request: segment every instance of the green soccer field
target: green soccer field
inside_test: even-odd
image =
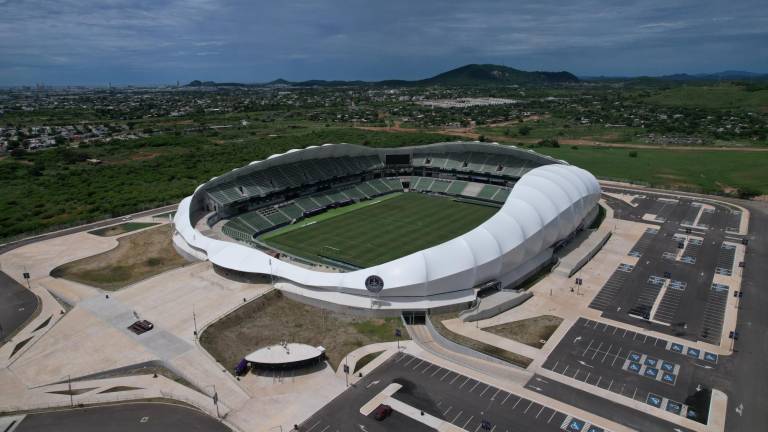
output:
[[[498,211],[496,207],[457,201],[447,197],[438,197],[415,193],[406,193],[327,219],[322,219],[302,227],[262,238],[265,243],[279,250],[317,262],[323,262],[324,258],[348,263],[361,268],[377,265],[444,242],[463,234],[476,227]]]

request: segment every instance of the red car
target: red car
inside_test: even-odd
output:
[[[377,407],[373,412],[373,416],[377,421],[381,421],[388,417],[393,411],[394,410],[390,407],[392,406],[382,404]]]

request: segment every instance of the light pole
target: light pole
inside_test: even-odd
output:
[[[194,340],[196,340],[198,335],[198,332],[196,322],[196,318],[195,307],[193,303],[193,317],[194,331],[193,336],[194,334]]]
[[[219,410],[218,401],[218,395],[216,391],[215,384],[214,384],[206,386],[207,387],[212,387],[213,389],[213,393],[212,398],[214,405],[216,409],[217,417],[220,421],[221,418]]]
[[[71,375],[67,375],[68,383],[68,391],[70,399],[70,407],[72,408],[74,407],[73,400],[73,396],[71,384]]]

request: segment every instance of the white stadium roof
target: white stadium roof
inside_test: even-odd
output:
[[[596,178],[586,170],[562,163],[555,163],[550,159],[547,165],[537,167],[522,176],[513,187],[506,201],[497,213],[468,233],[433,247],[369,268],[343,273],[332,273],[315,271],[273,258],[261,251],[241,244],[206,237],[193,227],[190,218],[190,204],[193,197],[186,197],[180,204],[174,220],[178,235],[175,239],[177,245],[205,257],[220,267],[248,273],[272,274],[298,285],[303,294],[320,299],[328,291],[357,297],[346,303],[367,307],[370,295],[365,286],[366,277],[377,275],[384,281],[384,290],[376,297],[394,308],[423,308],[430,298],[449,304],[473,299],[471,288],[490,280],[499,280],[577,229],[599,200],[600,188]],[[359,152],[359,146],[335,145],[333,155]],[[505,146],[486,145],[497,153],[502,146],[506,154],[529,153]],[[302,156],[300,151],[267,159],[272,163],[280,161],[281,156],[293,157]],[[332,295],[336,299],[348,296]]]

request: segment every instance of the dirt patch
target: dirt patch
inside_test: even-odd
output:
[[[110,237],[138,230],[152,226],[159,225],[156,223],[130,222],[98,229],[88,232],[91,234],[104,237]]]
[[[502,337],[512,340],[537,348],[542,348],[551,335],[555,332],[564,319],[551,315],[543,315],[535,317],[498,325],[492,327],[484,328],[484,330]]]
[[[454,332],[445,327],[442,322],[446,320],[457,318],[458,312],[449,312],[451,313],[435,314],[430,315],[430,320],[436,331],[441,335],[447,339],[458,344],[482,353],[524,368],[528,367],[532,361],[532,359],[522,355],[470,338]]]
[[[172,244],[172,237],[173,227],[170,223],[159,227],[150,229],[118,239],[119,243],[117,247],[107,252],[68,263],[58,267],[51,271],[51,277],[63,278],[107,290],[114,291],[147,278],[184,265],[188,262],[176,252]]]
[[[350,315],[310,306],[287,298],[278,291],[274,290],[232,312],[206,329],[200,339],[202,345],[220,363],[228,368],[234,367],[245,355],[264,347],[286,341],[324,347],[329,361],[335,370],[349,352],[366,345],[381,342],[394,341],[394,329],[403,327],[399,318],[370,318],[363,316]]]
[[[139,152],[141,153],[137,153],[130,156],[130,160],[134,161],[138,161],[149,160],[153,159],[160,155],[162,153],[157,152],[153,152],[149,153]]]

